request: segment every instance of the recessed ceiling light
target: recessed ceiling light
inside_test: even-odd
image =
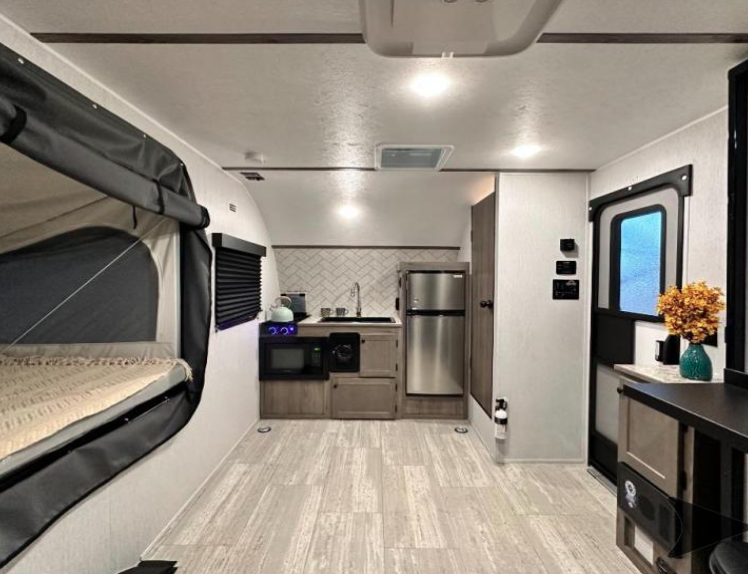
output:
[[[522,159],[526,159],[531,157],[535,155],[540,152],[541,148],[538,144],[525,144],[524,145],[520,145],[514,148],[511,153],[516,157]]]
[[[423,97],[432,97],[440,95],[446,91],[450,84],[450,80],[444,75],[437,73],[426,73],[418,76],[413,80],[410,86],[414,92]]]
[[[357,218],[360,212],[358,208],[351,204],[346,204],[338,207],[338,214],[342,217],[346,219],[353,219]]]

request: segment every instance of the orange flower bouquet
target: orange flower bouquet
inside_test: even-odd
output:
[[[710,287],[703,281],[688,284],[681,289],[673,285],[658,298],[657,312],[664,317],[666,327],[670,334],[684,338],[691,344],[681,358],[680,367],[681,376],[696,380],[711,380],[712,376],[711,361],[701,345],[708,337],[716,333],[719,327],[719,314],[725,307],[722,290],[717,287]]]

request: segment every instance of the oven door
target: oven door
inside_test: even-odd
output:
[[[326,354],[326,339],[322,338],[297,337],[285,339],[261,339],[260,356],[260,380],[296,380],[303,379],[326,380],[329,375]]]

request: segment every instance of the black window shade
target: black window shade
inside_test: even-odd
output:
[[[212,242],[216,252],[215,320],[217,329],[221,330],[256,319],[261,310],[261,287],[262,281],[261,260],[266,254],[266,247],[223,234],[213,234]]]

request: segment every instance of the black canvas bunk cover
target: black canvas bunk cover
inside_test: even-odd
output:
[[[180,330],[181,356],[192,368],[192,380],[169,391],[167,395],[140,405],[120,418],[90,432],[64,448],[50,453],[7,475],[0,475],[0,568],[7,564],[73,506],[169,439],[187,424],[198,405],[204,382],[210,324],[211,252],[204,230],[209,223],[208,211],[198,204],[185,166],[173,152],[130,124],[90,100],[5,46],[0,45],[0,143],[11,147],[41,164],[124,203],[176,220],[179,224],[180,252]]]

